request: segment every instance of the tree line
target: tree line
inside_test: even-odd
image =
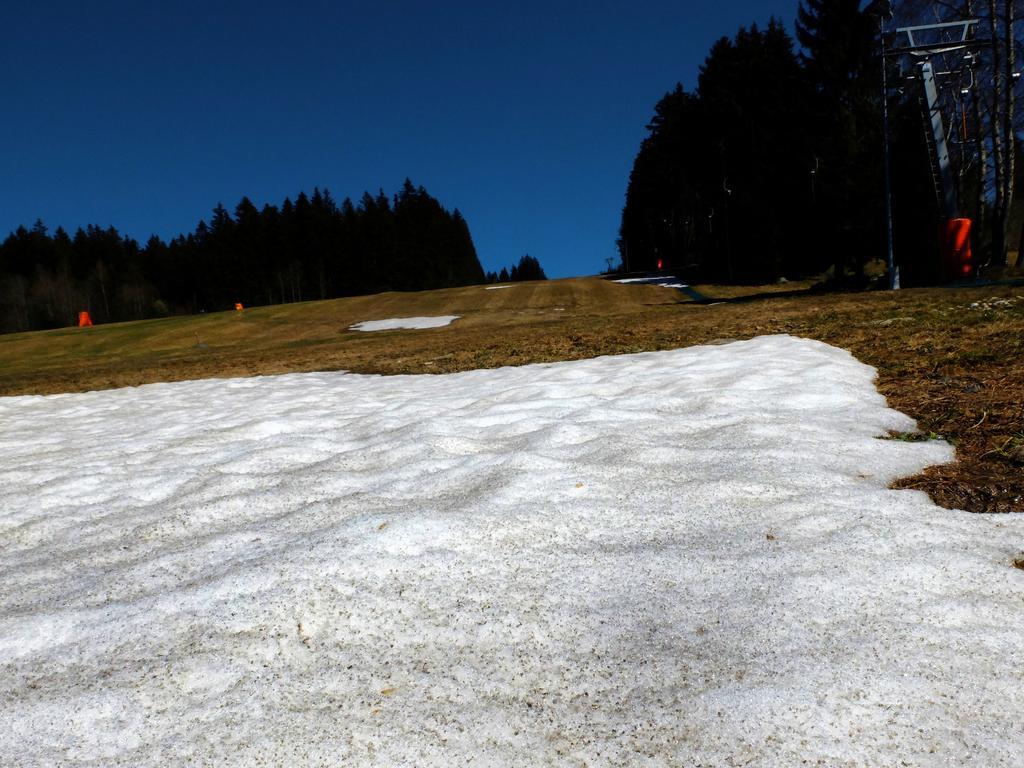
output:
[[[466,220],[457,209],[449,212],[422,187],[407,181],[395,196],[364,194],[357,205],[347,198],[339,206],[326,189],[258,208],[244,196],[232,213],[218,203],[208,222],[200,219],[194,231],[165,242],[154,235],[143,245],[112,228],[89,226],[70,235],[59,227],[51,234],[41,220],[30,228],[20,227],[0,244],[0,333],[60,327],[72,324],[81,310],[89,311],[95,322],[134,320],[175,314],[228,309],[238,301],[247,306],[323,299],[393,290],[421,290],[482,283],[485,279]]]
[[[518,263],[513,265],[509,268],[502,268],[499,273],[491,272],[486,273],[485,279],[488,284],[530,281],[547,280],[547,277],[540,263],[536,258],[527,254],[522,257]]]
[[[858,0],[803,0],[798,7],[794,38],[778,20],[742,28],[732,38],[724,37],[712,46],[691,91],[678,85],[657,103],[628,180],[618,245],[623,270],[666,268],[687,271],[695,279],[759,282],[832,270],[836,282],[863,281],[866,262],[885,257],[887,239],[883,165],[881,24],[885,24],[887,48],[901,44],[892,31],[898,27],[980,17],[974,62],[962,67],[963,50],[936,61],[937,69],[957,71],[940,83],[962,214],[974,219],[975,252],[998,265],[1020,240],[1020,207],[1013,205],[1014,191],[1021,187],[1014,105],[1020,88],[1013,51],[1022,42],[1014,25],[1013,0],[940,3],[915,0],[895,4],[895,18],[886,19],[889,3],[874,2],[863,8]],[[937,279],[938,223],[940,219],[913,62],[892,55],[887,62],[895,252],[905,283],[926,283]]]

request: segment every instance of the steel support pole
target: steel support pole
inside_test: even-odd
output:
[[[884,23],[880,15],[879,20],[879,30],[881,50],[882,85],[883,143],[887,237],[887,267],[889,290],[896,290],[900,289],[900,281],[899,270],[895,263],[894,254],[893,218],[891,183],[888,101],[888,94]]]
[[[934,70],[930,60],[925,59],[921,65],[920,75],[931,133],[934,143],[934,156],[941,184],[941,195],[940,204],[946,217],[950,219],[956,218],[958,214],[957,209],[955,179],[949,155],[945,131],[939,106],[938,91],[936,86]]]

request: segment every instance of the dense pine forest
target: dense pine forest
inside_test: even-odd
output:
[[[624,270],[663,268],[683,271],[696,280],[760,282],[833,270],[835,283],[864,283],[863,270],[869,260],[886,258],[886,236],[881,28],[888,50],[907,42],[896,35],[897,27],[976,18],[974,60],[967,61],[962,50],[936,57],[940,92],[962,216],[974,220],[974,249],[984,263],[1001,264],[1018,248],[1021,232],[1021,163],[1016,162],[1020,113],[1013,108],[1021,87],[1015,56],[1022,42],[1013,1],[863,3],[858,0],[806,0],[798,5],[794,39],[779,21],[747,27],[713,44],[692,91],[678,85],[657,103],[629,177],[618,246]],[[887,64],[895,254],[906,285],[936,281],[939,213],[922,116],[921,92],[914,57],[889,56]]]
[[[365,194],[357,205],[346,199],[339,206],[325,189],[259,209],[246,197],[230,212],[220,205],[190,233],[165,242],[153,236],[144,246],[114,229],[90,226],[71,235],[59,228],[51,233],[41,221],[29,229],[21,227],[0,244],[0,333],[68,326],[76,320],[78,311],[88,310],[96,323],[229,309],[238,301],[247,306],[324,299],[390,290],[421,290],[480,283],[485,280],[467,224],[458,210],[448,211],[422,188],[408,181],[391,200],[382,192],[376,196]]]

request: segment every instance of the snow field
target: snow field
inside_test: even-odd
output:
[[[920,493],[886,489],[891,480],[953,457],[949,445],[877,440],[886,430],[915,428],[873,389],[873,370],[827,344],[779,336],[720,346],[447,375],[378,377],[333,373],[187,382],[85,394],[0,399],[0,765],[312,765],[801,765],[1016,765],[1024,749],[1024,574],[1008,564],[1024,543],[1024,519],[942,511]]]

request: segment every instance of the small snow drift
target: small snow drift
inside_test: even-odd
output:
[[[427,329],[447,326],[461,316],[434,316],[432,317],[409,317],[370,321],[363,321],[350,326],[349,330],[370,332],[387,330],[408,329]]]
[[[912,431],[914,421],[888,408],[872,384],[874,371],[838,348],[788,337],[769,337],[719,346],[437,376],[364,376],[330,373],[165,384],[85,394],[0,399],[0,766],[53,765],[487,765],[1016,765],[1024,749],[1024,623],[1020,619],[1024,572],[1011,566],[1024,540],[1024,516],[971,515],[936,508],[923,493],[888,490],[891,481],[954,455],[946,443],[880,440],[887,430]]]
[[[486,286],[484,290],[496,290],[509,288],[514,287],[509,284],[505,284],[501,285]]]

